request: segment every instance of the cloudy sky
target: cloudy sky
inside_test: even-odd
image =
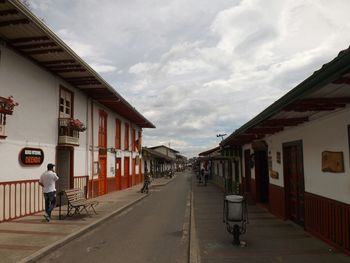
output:
[[[31,9],[38,16],[79,55],[112,85],[126,99],[149,120],[156,125],[157,129],[144,129],[144,146],[164,144],[179,151],[188,157],[195,156],[200,152],[216,147],[221,140],[215,135],[225,133],[229,134],[244,124],[337,55],[339,51],[350,46],[349,0],[131,0],[30,0]]]

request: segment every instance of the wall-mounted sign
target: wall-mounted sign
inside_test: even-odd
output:
[[[25,147],[27,148],[23,148],[20,153],[20,160],[23,165],[40,165],[43,163],[44,159],[44,153],[42,149],[36,148],[29,148]]]
[[[323,172],[342,173],[344,172],[344,163],[343,152],[339,152],[323,151],[322,154],[322,170]]]

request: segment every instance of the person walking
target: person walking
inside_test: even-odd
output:
[[[207,182],[209,177],[209,171],[207,167],[204,172],[204,186],[207,186]]]
[[[200,184],[204,182],[204,175],[205,171],[203,167],[200,171],[198,184]]]
[[[40,176],[39,183],[43,188],[44,197],[45,201],[45,211],[44,216],[46,221],[49,222],[51,219],[51,213],[54,208],[55,208],[56,204],[56,190],[55,183],[59,178],[55,172],[54,171],[54,167],[55,165],[51,163],[50,162],[47,166],[47,171],[46,171]]]
[[[145,171],[144,182],[144,184],[141,190],[141,193],[148,193],[149,189],[148,190],[149,183],[150,185],[151,178],[148,172],[147,173],[147,168]]]

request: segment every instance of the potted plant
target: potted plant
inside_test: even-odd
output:
[[[19,105],[19,103],[14,100],[13,97],[14,96],[10,96],[6,98],[4,97],[0,97],[0,113],[6,114],[8,115],[12,115],[14,108],[14,107]]]
[[[71,119],[69,122],[69,127],[74,130],[76,130],[80,132],[84,132],[86,130],[86,126],[78,119]]]

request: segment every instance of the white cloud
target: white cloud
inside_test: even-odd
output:
[[[214,147],[221,141],[215,135],[219,133],[230,133],[243,124],[337,55],[340,50],[348,47],[350,42],[350,21],[347,14],[350,9],[350,1],[338,0],[238,0],[234,1],[220,0],[202,0],[200,6],[197,0],[154,0],[151,5],[149,1],[116,1],[108,0],[101,2],[81,0],[68,1],[33,0],[33,9],[81,56],[112,83],[118,83],[118,90],[145,116],[156,125],[158,129],[146,129],[144,143],[149,146],[171,143],[172,147],[190,156]]]

